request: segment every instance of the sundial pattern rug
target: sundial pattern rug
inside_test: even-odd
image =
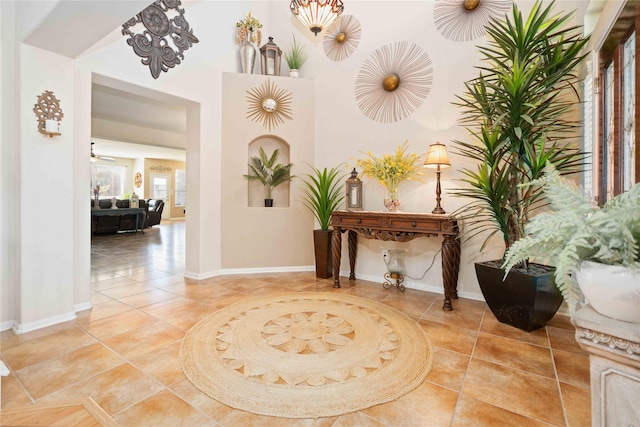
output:
[[[247,299],[220,309],[197,323],[186,335],[182,345],[180,358],[185,375],[198,388],[211,397],[229,406],[257,414],[290,418],[313,418],[342,415],[394,400],[419,386],[425,379],[433,364],[433,350],[427,334],[417,322],[395,309],[375,301],[340,293],[315,292],[311,293],[291,293]]]

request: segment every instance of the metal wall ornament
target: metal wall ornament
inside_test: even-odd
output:
[[[180,8],[181,0],[156,0],[140,13],[123,24],[122,34],[129,36],[127,43],[132,46],[135,54],[141,57],[143,65],[148,65],[153,78],[157,79],[161,72],[165,72],[179,64],[184,60],[183,52],[187,50],[195,43],[199,42],[184,15],[184,9]],[[141,33],[135,34],[130,28],[135,26],[141,22],[146,29]],[[167,13],[171,8],[176,14],[173,18],[168,18]],[[172,41],[176,49],[169,45],[167,38]]]
[[[433,12],[434,22],[439,32],[447,39],[458,42],[470,41],[486,34],[485,26],[493,19],[501,17],[511,9],[512,4],[512,0],[436,0]]]
[[[291,106],[292,94],[288,91],[278,87],[269,79],[258,87],[247,90],[247,98],[248,104],[247,117],[253,121],[262,124],[262,126],[270,131],[274,129],[286,119],[292,120]]]
[[[341,61],[349,56],[355,51],[359,44],[361,36],[361,26],[359,21],[354,15],[343,15],[327,28],[325,37],[323,43],[325,54],[328,58],[334,61]]]
[[[405,41],[383,46],[375,51],[363,64],[356,79],[355,92],[357,102],[361,111],[372,120],[384,123],[396,122],[408,116],[421,106],[429,93],[433,78],[433,71],[428,54],[418,45]]]
[[[46,90],[37,97],[37,101],[33,109],[38,121],[38,131],[41,133],[52,137],[60,134],[56,125],[61,121],[64,116],[63,112],[60,106],[60,102],[56,97],[52,91]],[[52,128],[50,122],[55,122],[54,127],[56,128]]]

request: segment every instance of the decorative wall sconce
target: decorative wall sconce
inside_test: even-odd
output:
[[[36,115],[38,123],[38,131],[43,134],[51,137],[61,135],[59,128],[59,123],[64,116],[62,109],[60,107],[60,101],[55,96],[52,91],[45,90],[37,99],[37,103],[34,106],[33,110]]]
[[[446,150],[446,146],[437,141],[435,144],[431,144],[425,161],[423,167],[427,168],[436,169],[437,176],[436,193],[436,206],[432,213],[437,214],[442,214],[446,213],[441,206],[441,192],[440,177],[441,169],[448,168],[451,166]]]
[[[134,177],[134,184],[136,188],[140,188],[142,184],[143,179],[142,177],[142,173],[137,171]]]
[[[316,36],[322,31],[324,27],[328,26],[336,20],[344,10],[344,6],[342,0],[292,0],[290,4],[290,9],[293,15],[303,24],[309,28],[312,33]]]
[[[156,0],[141,12],[123,24],[122,34],[130,37],[126,41],[133,49],[136,55],[142,58],[142,64],[149,66],[153,78],[157,79],[162,71],[167,72],[169,68],[173,68],[184,60],[183,52],[187,50],[194,44],[199,42],[184,15],[184,9],[180,8],[181,0]],[[129,28],[138,24],[142,23],[146,30],[141,33],[136,34]],[[173,19],[167,16],[168,9],[172,9]],[[171,40],[177,49],[173,49],[170,45]]]
[[[351,211],[362,210],[363,205],[362,198],[362,182],[357,176],[358,174],[355,168],[353,168],[350,177],[346,182],[346,206],[347,210]]]
[[[247,91],[247,98],[249,105],[247,113],[247,117],[253,121],[260,123],[270,131],[278,126],[279,123],[284,123],[284,119],[292,120],[291,111],[291,102],[292,94],[286,90],[278,88],[269,79],[257,88],[253,88]]]
[[[281,58],[282,52],[280,48],[273,42],[273,37],[268,37],[268,42],[261,47],[260,46],[261,62],[261,66],[262,74],[267,75],[276,76],[280,75]]]

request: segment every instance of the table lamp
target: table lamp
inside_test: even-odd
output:
[[[436,169],[437,178],[436,191],[436,206],[432,213],[437,214],[444,214],[445,212],[440,203],[441,201],[441,190],[440,179],[441,169],[447,168],[451,166],[448,157],[445,145],[441,144],[439,141],[434,144],[431,144],[425,161],[423,167],[432,169]]]

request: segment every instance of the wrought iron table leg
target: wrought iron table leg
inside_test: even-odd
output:
[[[443,281],[445,298],[443,308],[443,310],[451,311],[453,308],[451,302],[451,298],[458,298],[457,293],[457,283],[460,260],[460,246],[455,236],[445,235],[442,245],[442,259]]]
[[[355,265],[357,253],[357,233],[352,230],[348,230],[348,245],[349,255],[350,271],[349,280],[356,280],[355,273]]]
[[[333,273],[334,282],[333,287],[336,288],[340,288],[340,280],[339,276],[340,272],[341,252],[341,233],[338,228],[334,228],[332,234],[332,251]]]

